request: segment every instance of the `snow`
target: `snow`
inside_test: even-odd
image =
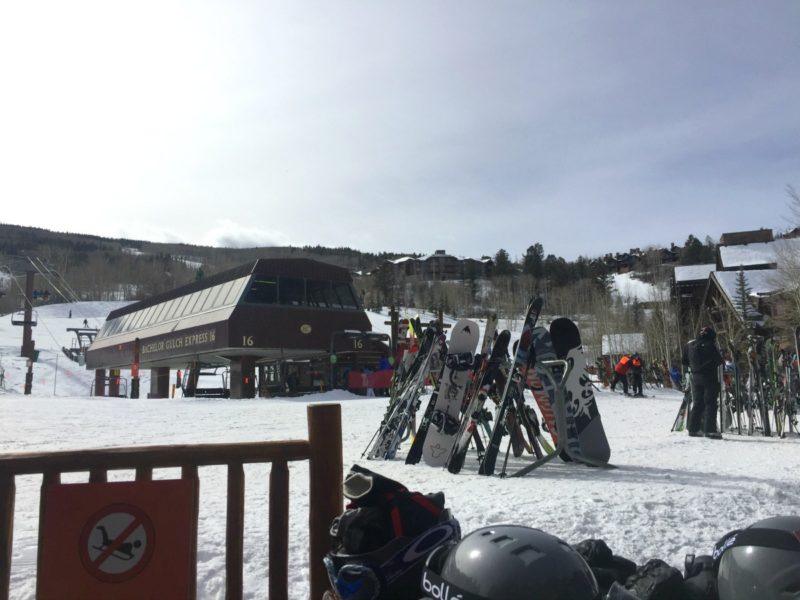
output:
[[[636,278],[636,274],[632,272],[629,273],[613,274],[613,291],[626,301],[638,300],[640,302],[647,302],[660,298],[656,286]]]
[[[727,532],[766,517],[781,514],[797,514],[800,501],[800,469],[796,469],[800,440],[728,435],[720,442],[669,432],[681,399],[673,390],[644,390],[654,398],[636,399],[599,391],[596,397],[617,469],[599,469],[553,461],[523,479],[477,476],[474,456],[470,458],[459,476],[423,465],[406,466],[402,460],[366,462],[359,457],[378,425],[387,400],[380,398],[364,398],[338,390],[295,399],[212,400],[91,398],[87,395],[93,375],[59,355],[60,345],[69,345],[71,334],[64,330],[87,318],[99,321],[118,303],[41,306],[34,338],[42,354],[34,367],[33,396],[23,396],[25,360],[18,357],[22,328],[11,326],[9,316],[0,317],[0,361],[5,369],[5,390],[0,392],[0,452],[7,453],[138,445],[258,441],[307,438],[305,410],[308,403],[335,402],[342,404],[344,469],[357,462],[422,492],[445,491],[447,503],[466,533],[486,524],[516,523],[539,527],[572,542],[602,537],[616,553],[642,563],[650,558],[661,558],[681,570],[685,553],[709,553],[714,542]],[[225,468],[200,468],[201,492],[198,550],[198,598],[224,598]],[[246,598],[266,597],[268,466],[247,466],[244,585]],[[11,598],[34,598],[40,476],[18,477],[12,557]],[[307,554],[308,471],[305,463],[290,463],[290,599],[309,597]],[[386,312],[369,314],[378,331],[388,331]],[[132,479],[132,472],[111,473],[111,480]],[[88,474],[64,476],[67,482],[86,481]],[[155,478],[174,477],[175,470],[156,471]],[[148,390],[145,371],[141,389]],[[71,306],[74,318],[66,317]]]

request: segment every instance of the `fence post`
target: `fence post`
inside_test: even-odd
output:
[[[343,462],[342,449],[341,406],[337,404],[312,404],[307,407],[308,432],[310,447],[309,474],[310,493],[309,528],[309,567],[311,600],[320,600],[324,592],[330,587],[323,561],[323,557],[331,548],[329,533],[330,524],[335,517],[340,515],[343,509]]]
[[[0,475],[0,599],[5,600],[9,597],[10,576],[12,549],[15,496],[15,482],[14,475],[4,475]]]
[[[289,528],[289,472],[287,463],[283,461],[274,461],[271,466],[269,481],[269,565],[268,600],[288,600],[288,550]]]

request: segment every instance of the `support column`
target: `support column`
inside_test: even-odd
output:
[[[231,359],[230,370],[230,397],[235,399],[250,398],[255,398],[255,358],[251,356],[242,356]]]
[[[105,369],[95,369],[94,394],[96,396],[105,396],[105,383],[106,373]]]
[[[20,356],[28,358],[32,360],[34,357],[34,344],[32,338],[32,322],[33,316],[32,301],[35,271],[27,271],[26,276],[24,308],[23,338]]]
[[[150,369],[151,376],[150,383],[150,391],[148,395],[149,398],[169,398],[170,378],[170,367],[160,367]]]

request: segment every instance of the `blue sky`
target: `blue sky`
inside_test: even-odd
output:
[[[690,233],[700,236],[760,227],[788,228],[787,185],[800,186],[800,4],[794,0],[726,1],[699,3],[666,1],[478,2],[464,1],[338,2],[58,2],[0,4],[0,221],[66,231],[161,241],[246,246],[277,244],[347,246],[369,251],[428,252],[439,249],[468,256],[493,254],[501,247],[517,258],[534,242],[567,259],[657,244],[682,243]]]

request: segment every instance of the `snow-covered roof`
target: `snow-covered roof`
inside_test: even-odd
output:
[[[425,261],[436,258],[449,258],[458,259],[458,257],[449,254],[436,252],[437,253],[429,254],[418,259],[421,261]]]
[[[644,333],[628,333],[624,334],[617,334],[603,335],[602,340],[602,354],[607,355],[611,354],[616,355],[637,352],[645,352],[646,346]]]
[[[683,266],[679,266],[675,267],[674,271],[675,283],[686,283],[691,282],[706,281],[710,273],[714,271],[717,266],[713,263],[708,264]]]
[[[405,256],[397,259],[391,260],[388,261],[394,264],[400,264],[408,261],[417,260],[413,257],[409,256]]]
[[[785,286],[780,282],[778,272],[773,269],[758,269],[742,271],[753,296],[765,296],[782,290]],[[737,295],[737,284],[739,271],[718,271],[713,274],[721,289],[735,305],[733,300]]]
[[[723,270],[732,269],[739,267],[766,266],[779,264],[787,253],[797,255],[800,251],[800,238],[791,238],[789,239],[781,239],[771,242],[755,243],[731,246],[723,246],[719,247],[721,266]]]

